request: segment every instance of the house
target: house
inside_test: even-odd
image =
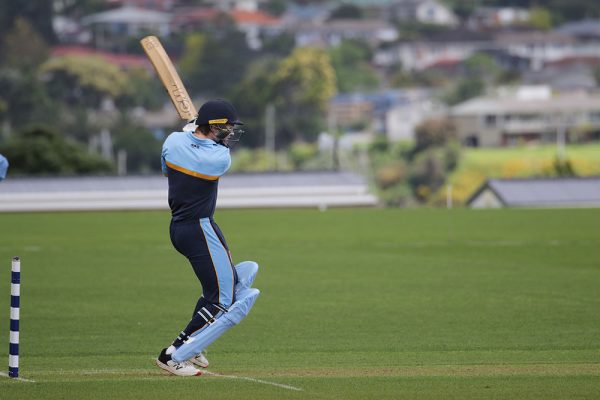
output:
[[[167,12],[171,11],[176,6],[177,0],[108,0],[105,2],[111,6],[118,7],[129,6],[146,9],[154,10],[158,11]]]
[[[61,15],[53,15],[52,22],[53,29],[58,39],[59,43],[82,44],[89,43],[92,39],[90,30],[82,26],[77,20]]]
[[[479,7],[472,13],[467,22],[467,25],[470,29],[477,30],[500,29],[512,26],[524,25],[529,22],[530,15],[529,10],[523,8],[509,7]]]
[[[409,140],[414,139],[415,127],[425,120],[443,112],[442,108],[435,100],[430,90],[422,89],[409,89],[407,90],[389,90],[373,93],[358,93],[340,94],[331,100],[329,106],[329,119],[335,121],[337,125],[352,129],[352,127],[363,126],[374,133],[385,135],[390,141]]]
[[[557,33],[558,32],[571,35],[576,37],[582,40],[600,40],[600,20],[585,19],[581,21],[576,21],[564,24],[557,29]]]
[[[548,32],[532,31],[534,32],[513,32],[497,34],[494,41],[496,49],[505,53],[510,56],[528,60],[531,69],[538,70],[542,68],[545,64],[555,62],[565,58],[598,56],[600,53],[600,41],[584,41],[580,40],[574,35],[558,31]]]
[[[315,3],[299,4],[292,2],[288,4],[286,10],[282,16],[285,25],[295,25],[301,22],[310,21],[317,24],[323,24],[329,17],[333,8],[332,4],[324,3]]]
[[[189,32],[201,30],[205,30],[218,25],[220,18],[226,17],[231,19],[240,32],[245,34],[248,47],[252,49],[257,50],[262,47],[262,38],[276,35],[281,32],[283,24],[282,19],[273,16],[263,11],[259,10],[231,9],[227,11],[214,7],[182,7],[175,10],[172,21],[172,30],[180,32]]]
[[[450,116],[456,126],[459,139],[466,145],[475,146],[509,146],[524,142],[554,142],[563,137],[567,142],[575,132],[584,133],[594,139],[600,137],[600,94],[580,92],[575,93],[553,94],[549,86],[523,86],[515,90],[503,88],[493,95],[478,97],[456,105],[450,110]]]
[[[250,49],[259,50],[262,46],[262,36],[275,36],[281,32],[283,28],[282,20],[267,13],[259,10],[251,11],[240,9],[235,9],[229,12],[238,29],[245,34],[247,43]]]
[[[209,7],[179,7],[174,10],[171,24],[173,31],[180,32],[190,32],[203,30],[214,23],[216,20],[223,12],[217,8]]]
[[[207,0],[203,2],[215,8],[217,8],[223,11],[227,11],[238,10],[254,12],[259,10],[261,4],[265,2],[265,0]]]
[[[420,124],[429,119],[444,115],[447,111],[445,107],[436,98],[431,90],[425,89],[410,89],[401,91],[403,95],[401,101],[397,101],[391,105],[385,114],[385,125],[383,129],[388,139],[393,142],[400,141],[409,141],[415,139],[415,130]]]
[[[409,71],[413,70],[420,71],[436,65],[447,63],[459,63],[479,51],[485,51],[493,48],[494,44],[491,36],[487,34],[470,32],[462,30],[456,30],[427,38],[411,41],[404,41],[389,47],[377,50],[374,56],[374,64],[381,67],[387,67],[395,65],[401,65],[403,69]]]
[[[123,40],[128,37],[138,37],[146,33],[163,37],[168,36],[171,32],[171,14],[163,12],[130,6],[125,6],[120,8],[85,16],[81,21],[83,25],[89,27],[93,33],[96,47],[105,49],[114,47],[123,46],[123,43],[115,42],[117,38]]]
[[[439,1],[431,0],[400,0],[395,1],[388,5],[387,10],[387,16],[400,21],[415,22],[446,26],[456,26],[458,23],[458,19],[451,9]]]
[[[554,178],[514,179],[494,179],[486,181],[482,186],[475,191],[467,201],[467,205],[472,208],[530,207],[600,207],[600,177],[591,177],[589,178]]]
[[[374,19],[337,19],[325,22],[310,21],[310,20],[287,24],[285,30],[294,35],[296,46],[319,46],[328,47],[337,45],[346,39],[355,39],[363,41],[374,47],[382,43],[395,41],[398,37],[398,32],[394,26],[386,21]]]
[[[526,85],[540,85],[545,84],[551,87],[553,91],[562,92],[576,91],[579,90],[591,91],[597,89],[597,84],[592,66],[584,62],[571,62],[567,63],[556,63],[547,65],[542,69],[538,71],[526,71],[522,74],[521,79],[522,83]]]

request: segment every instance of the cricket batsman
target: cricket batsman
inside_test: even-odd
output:
[[[234,266],[226,240],[213,218],[215,210],[219,177],[229,169],[231,162],[229,145],[239,139],[241,122],[233,105],[222,99],[207,101],[201,107],[194,122],[195,130],[169,134],[163,145],[161,161],[163,174],[168,178],[168,201],[172,216],[170,227],[170,238],[174,248],[188,259],[202,287],[202,293],[197,302],[190,321],[170,345],[162,350],[156,361],[157,366],[177,376],[195,376],[203,374],[196,367],[207,368],[209,363],[202,351],[233,325],[237,324],[248,314],[260,292],[251,287],[259,267],[255,262],[247,261]]]
[[[9,165],[8,161],[1,153],[0,155],[0,181],[4,180],[6,178],[7,172]]]

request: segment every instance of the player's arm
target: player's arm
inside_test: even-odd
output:
[[[211,175],[218,176],[225,174],[230,167],[231,163],[230,149],[225,146],[220,145],[218,146],[214,146],[213,151],[210,158],[210,165]]]
[[[165,177],[168,176],[168,171],[166,163],[167,148],[165,143],[163,146],[161,154],[161,166],[162,172]]]

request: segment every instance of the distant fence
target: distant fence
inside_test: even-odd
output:
[[[150,176],[146,177],[133,176],[129,177],[89,177],[8,179],[0,184],[0,212],[35,211],[119,210],[153,210],[168,209],[168,191],[166,178],[159,176]],[[316,207],[320,208],[357,206],[366,207],[378,205],[377,198],[369,192],[368,186],[360,175],[344,172],[313,172],[303,173],[232,174],[221,177],[217,207],[222,208],[270,208],[293,207]]]

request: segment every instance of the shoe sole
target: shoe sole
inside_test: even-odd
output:
[[[179,374],[173,371],[172,368],[167,365],[156,359],[156,365],[160,368],[173,375],[178,376],[190,377],[193,376],[199,376],[203,375],[201,371],[197,371],[197,373],[193,375],[185,375]]]

